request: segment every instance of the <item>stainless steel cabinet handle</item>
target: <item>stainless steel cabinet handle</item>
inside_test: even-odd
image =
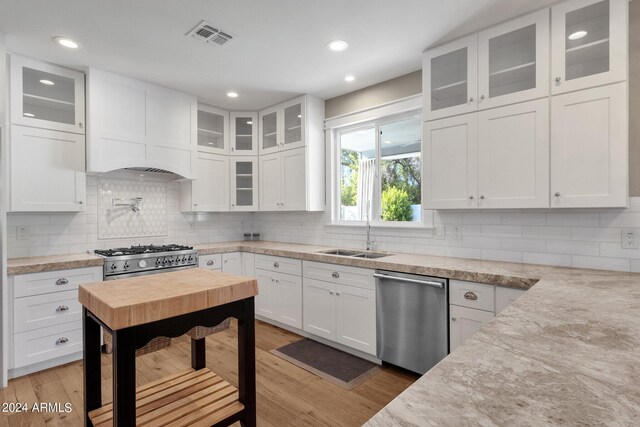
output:
[[[64,305],[59,306],[56,310],[57,312],[61,312],[69,310],[69,307]]]
[[[60,337],[60,338],[56,340],[55,344],[58,345],[67,343],[69,341],[68,338],[64,337]]]
[[[473,292],[469,291],[464,294],[464,298],[470,300],[474,300],[474,301],[478,299],[477,295]]]
[[[557,192],[553,195],[556,197],[560,197],[561,193],[559,192]]]
[[[485,95],[484,94],[480,96],[480,99],[483,100],[485,99]]]
[[[67,285],[69,282],[69,280],[65,278],[58,278],[60,279],[56,280],[55,284],[59,286],[62,285]]]
[[[480,199],[484,200],[486,198],[484,197],[486,196],[482,195],[481,194]]]
[[[329,292],[331,296],[332,295],[335,293],[332,291]]]
[[[333,278],[339,278],[340,276],[338,272],[333,272],[332,275]]]
[[[198,205],[199,204],[195,203],[192,205],[197,207]]]
[[[81,122],[78,123],[79,128],[83,129],[81,128],[83,128],[83,123]]]
[[[451,319],[452,321],[456,321],[458,319],[456,317],[452,317]]]
[[[471,194],[469,197],[469,200],[473,200],[474,198],[473,194],[472,196]]]
[[[82,205],[83,203],[83,201],[81,200],[77,202],[79,203],[78,204]]]
[[[206,262],[206,265],[209,266],[214,265],[214,261],[212,260],[210,260]]]
[[[276,268],[279,268],[279,263],[278,262],[274,262],[273,266]]]
[[[341,294],[338,292],[336,292],[336,296],[339,296]]]
[[[558,76],[558,77],[555,78],[555,82],[558,83],[560,83],[562,79],[562,78]]]
[[[469,102],[473,102],[474,100],[473,96],[472,98],[471,96],[469,99]]]

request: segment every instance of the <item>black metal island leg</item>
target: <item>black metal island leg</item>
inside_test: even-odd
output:
[[[100,335],[100,326],[94,319],[89,316],[87,309],[83,307],[83,384],[84,406],[84,413],[85,425],[90,426],[92,425],[88,415],[90,411],[100,408],[102,406],[101,385],[101,358]]]
[[[256,381],[255,358],[255,331],[254,308],[254,298],[248,298],[243,301],[243,315],[238,317],[238,346],[239,400],[244,406],[244,417],[239,421],[243,427],[256,427]]]
[[[135,327],[113,331],[113,392],[114,396],[113,405],[113,425],[119,427],[132,427],[136,425],[136,386]]]

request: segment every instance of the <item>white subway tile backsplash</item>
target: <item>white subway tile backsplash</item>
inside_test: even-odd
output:
[[[557,253],[581,255],[586,255],[597,256],[599,253],[599,244],[595,242],[573,241],[561,240],[547,240],[547,251],[551,253]]]
[[[482,225],[489,224],[501,224],[501,217],[499,212],[464,212],[463,215],[463,224],[478,224]]]
[[[571,227],[551,226],[523,226],[523,237],[530,239],[558,239],[571,240]]]
[[[523,228],[521,226],[503,225],[482,225],[481,231],[483,236],[509,237],[522,237],[523,232]]]
[[[640,212],[624,212],[612,213],[606,212],[608,213],[600,213],[600,227],[637,227],[640,222]]]
[[[545,213],[539,212],[508,212],[506,213],[501,213],[501,224],[506,225],[546,225],[546,217]]]
[[[544,240],[529,239],[509,238],[502,238],[501,241],[501,250],[514,251],[539,252],[546,252],[546,241]]]
[[[582,268],[599,269],[622,271],[630,271],[630,260],[621,258],[610,258],[590,256],[576,256],[578,255],[572,257],[572,267]]]
[[[547,225],[572,226],[598,226],[600,221],[599,214],[597,213],[573,212],[548,212],[546,215]]]
[[[592,241],[601,242],[621,243],[621,228],[583,227],[572,227],[572,240]]]
[[[564,254],[542,253],[537,253],[523,252],[523,263],[536,264],[551,265],[569,267],[572,265],[572,259],[571,255]]]
[[[501,239],[496,237],[465,236],[463,238],[463,247],[471,248],[488,249],[500,249],[501,245]]]
[[[482,249],[482,259],[488,260],[492,260],[512,262],[516,262],[521,263],[523,258],[521,252],[508,251],[488,249]]]

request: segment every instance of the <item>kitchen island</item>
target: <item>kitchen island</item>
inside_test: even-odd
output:
[[[132,426],[147,423],[171,423],[175,425],[228,425],[240,420],[245,426],[255,426],[255,369],[254,296],[258,293],[255,279],[198,269],[81,285],[78,298],[83,307],[84,355],[84,400],[86,425],[107,426]],[[205,363],[204,338],[192,338],[192,369],[175,374],[135,389],[135,352],[158,336],[174,337],[183,335],[196,326],[214,327],[229,317],[238,318],[238,390],[208,369]],[[100,325],[113,335],[113,403],[102,404],[101,390]]]

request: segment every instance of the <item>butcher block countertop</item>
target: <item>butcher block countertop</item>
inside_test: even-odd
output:
[[[257,283],[255,279],[196,268],[182,271],[165,273],[80,285],[78,298],[81,304],[113,330],[122,329],[222,305],[258,295]]]

